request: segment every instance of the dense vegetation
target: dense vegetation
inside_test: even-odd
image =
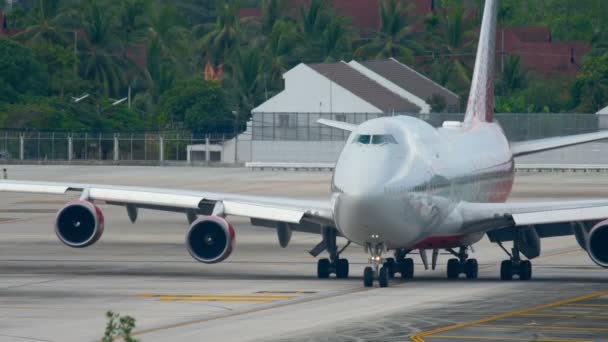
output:
[[[372,32],[360,32],[326,0],[310,0],[310,6],[293,7],[291,0],[232,1],[163,0],[22,0],[11,8],[6,4],[1,5],[7,13],[7,27],[16,32],[10,39],[0,39],[0,127],[22,127],[34,129],[100,130],[186,129],[200,131],[231,131],[236,124],[242,127],[252,108],[282,89],[282,73],[300,62],[321,62],[394,57],[421,70],[438,82],[457,92],[466,100],[473,65],[479,12],[482,1],[473,1],[465,8],[459,0],[437,1],[438,9],[426,18],[417,18],[411,15],[412,5],[408,0],[381,0],[381,26]],[[497,110],[505,112],[594,112],[608,103],[608,31],[602,20],[608,17],[608,4],[603,0],[505,0],[501,2],[500,20],[507,25],[548,25],[554,31],[554,39],[591,41],[594,51],[587,57],[577,78],[560,77],[547,79],[523,70],[518,57],[508,56],[497,84]],[[221,81],[204,81],[205,67],[225,71]],[[261,18],[240,18],[240,8],[257,6],[262,14]],[[128,96],[130,90],[133,104],[113,102]],[[435,109],[442,109],[441,100],[434,99]],[[85,94],[91,95],[80,101],[72,100]]]

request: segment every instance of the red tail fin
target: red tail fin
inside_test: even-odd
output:
[[[494,114],[494,77],[495,55],[495,47],[497,23],[498,0],[486,0],[479,40],[475,66],[469,98],[464,121],[465,126],[469,126],[474,122],[492,122]]]

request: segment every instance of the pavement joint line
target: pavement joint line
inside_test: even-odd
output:
[[[532,325],[532,324],[528,325],[524,324],[478,324],[477,326],[483,327],[494,328],[517,328],[538,329],[543,330],[547,329],[551,330],[578,331],[608,331],[608,328],[586,327],[561,326],[536,325],[536,324]]]
[[[140,336],[145,334],[187,326],[195,324],[205,323],[222,319],[236,317],[254,313],[257,313],[299,304],[303,304],[331,298],[335,298],[347,295],[355,294],[372,290],[373,289],[362,287],[364,288],[358,288],[336,294],[329,294],[324,296],[310,297],[300,297],[304,299],[300,301],[297,300],[285,302],[275,305],[247,310],[208,318],[200,319],[178,323],[137,331],[132,334],[134,336]]]
[[[523,341],[528,342],[532,340],[529,338],[513,338],[505,337],[483,336],[471,336],[449,335],[443,335],[441,336],[429,336],[428,338],[463,340],[473,340],[496,341]],[[538,342],[595,342],[592,340],[576,340],[564,338],[552,337],[545,337],[538,339],[534,339],[531,341]]]
[[[608,309],[608,304],[588,304],[580,303],[582,304],[574,303],[576,304],[571,304],[565,305],[563,306],[572,307],[600,307],[598,308],[607,307]]]
[[[608,315],[600,315],[578,314],[544,314],[540,313],[536,314],[532,313],[527,313],[529,314],[521,314],[521,316],[534,317],[553,317],[574,318],[584,318],[603,319],[608,319]]]
[[[529,308],[493,316],[473,321],[453,325],[422,332],[411,336],[410,339],[415,342],[425,342],[425,337],[430,337],[437,334],[458,329],[495,321],[506,318],[517,316],[526,313],[562,306],[603,296],[608,296],[608,291],[604,292],[600,292],[559,301],[546,304]]]

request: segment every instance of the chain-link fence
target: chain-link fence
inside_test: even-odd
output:
[[[191,145],[206,144],[220,144],[233,136],[219,134],[209,134],[197,135],[186,132],[140,133],[81,133],[59,132],[40,132],[8,130],[0,131],[0,160],[66,160],[133,161],[187,161],[187,147]]]
[[[252,127],[253,140],[311,141],[338,141],[345,140],[348,136],[348,132],[318,124],[317,119],[327,119],[357,124],[379,117],[397,115],[405,115],[417,117],[436,127],[440,126],[446,121],[462,121],[464,114],[447,114],[443,113],[423,114],[395,113],[386,114],[370,113],[267,113],[254,113]],[[518,141],[550,137],[594,132],[598,130],[598,117],[592,114],[536,113],[526,113],[524,114],[496,114],[496,118],[503,128],[510,141]]]
[[[349,132],[320,125],[316,121],[322,118],[358,124],[371,119],[394,114],[372,114],[264,113],[256,113],[247,131],[240,134],[238,145],[230,142],[233,136],[218,134],[194,134],[190,132],[137,133],[133,132],[107,133],[85,133],[0,130],[0,160],[26,160],[113,161],[117,162],[132,161],[168,162],[205,161],[219,161],[230,162],[268,159],[270,155],[277,160],[319,160],[319,154],[331,151],[323,160],[332,160],[336,158],[342,143],[348,136]],[[598,130],[598,116],[590,114],[497,114],[496,118],[501,124],[509,140],[516,141],[593,132]],[[462,121],[463,114],[421,114],[416,116],[437,127],[446,121]],[[309,142],[306,146],[298,142]]]

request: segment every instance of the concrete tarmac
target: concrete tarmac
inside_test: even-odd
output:
[[[237,230],[237,248],[226,262],[214,265],[198,264],[190,257],[183,244],[187,226],[185,215],[141,210],[139,221],[134,225],[129,222],[124,208],[101,205],[106,218],[106,231],[97,245],[81,250],[64,247],[53,233],[54,215],[69,197],[2,193],[0,197],[0,341],[96,341],[102,337],[105,326],[105,311],[110,310],[135,317],[137,321],[136,337],[142,341],[387,341],[608,341],[608,271],[596,266],[578,246],[573,237],[543,239],[543,256],[535,260],[532,281],[498,281],[500,261],[505,258],[504,252],[485,239],[475,247],[474,257],[480,262],[480,279],[448,281],[445,276],[445,264],[449,256],[441,255],[438,270],[427,271],[417,262],[415,279],[408,281],[395,280],[389,289],[364,289],[361,277],[367,258],[360,246],[350,246],[344,255],[351,261],[351,279],[316,280],[316,260],[306,253],[320,240],[316,235],[297,233],[286,250],[279,247],[274,230],[250,226],[244,218],[230,218]],[[18,179],[118,184],[284,196],[315,199],[328,197],[331,173],[250,171],[245,169],[75,166],[9,166],[9,178]],[[591,197],[598,198],[608,195],[608,176],[601,173],[518,174],[512,201]]]

